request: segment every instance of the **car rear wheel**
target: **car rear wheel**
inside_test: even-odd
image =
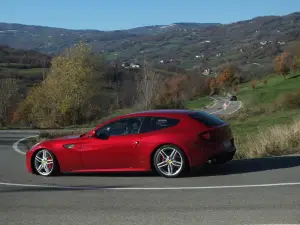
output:
[[[187,160],[185,154],[181,149],[176,146],[172,145],[166,145],[162,146],[155,152],[153,162],[154,162],[154,166],[157,172],[162,176],[169,178],[173,178],[181,176],[185,173],[187,166]]]
[[[39,175],[46,176],[50,176],[54,175],[58,173],[59,169],[58,160],[57,162],[56,158],[53,153],[46,149],[41,149],[34,155],[33,162],[33,167],[35,172]]]

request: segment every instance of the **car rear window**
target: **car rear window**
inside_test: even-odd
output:
[[[225,122],[216,116],[213,115],[205,112],[197,112],[189,114],[190,117],[204,124],[209,127],[222,125],[226,123]]]

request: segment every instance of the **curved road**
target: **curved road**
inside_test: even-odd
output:
[[[185,224],[267,224],[300,223],[300,157],[296,156],[261,159],[234,161],[220,167],[206,166],[203,170],[188,177],[176,179],[167,179],[149,174],[95,174],[67,175],[46,178],[27,173],[25,166],[24,155],[13,150],[12,146],[17,140],[32,135],[37,131],[0,131],[0,224],[18,225],[39,224],[91,225],[108,224],[115,225],[124,224],[153,225],[162,224],[166,225]],[[220,102],[208,110],[212,113],[219,110]],[[25,152],[26,148],[20,144],[19,149]]]

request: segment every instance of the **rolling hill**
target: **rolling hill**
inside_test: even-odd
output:
[[[296,12],[291,14],[283,16],[268,16],[258,17],[245,21],[240,21],[229,24],[176,23],[168,25],[160,25],[144,27],[140,27],[127,30],[106,31],[90,30],[75,30],[28,25],[16,24],[0,23],[0,44],[15,48],[30,49],[49,54],[55,54],[63,50],[64,48],[69,47],[81,40],[92,45],[95,52],[103,52],[108,60],[113,60],[119,58],[125,61],[139,61],[145,57],[159,65],[167,62],[171,62],[177,66],[187,69],[199,68],[215,68],[222,63],[230,61],[236,61],[246,70],[255,69],[260,70],[269,68],[274,57],[296,41],[300,39],[300,12]]]

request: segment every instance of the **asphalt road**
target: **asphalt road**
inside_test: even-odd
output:
[[[173,224],[266,224],[300,223],[300,156],[281,157],[275,158],[234,161],[219,167],[207,166],[197,173],[185,178],[173,179],[167,179],[149,174],[96,174],[68,175],[46,178],[30,174],[26,172],[24,155],[13,150],[12,144],[24,137],[33,135],[34,131],[30,133],[23,131],[0,131],[0,224],[6,225],[51,224],[77,225],[106,224],[116,225],[123,224],[153,225],[162,224],[166,225]],[[26,151],[23,145],[19,145],[20,150]],[[177,187],[177,189],[166,189],[169,187]],[[219,110],[215,108],[210,110]]]
[[[239,101],[229,101],[229,98],[227,97],[213,97],[214,101],[215,99],[215,104],[213,105],[214,106],[205,110],[206,111],[213,114],[220,115],[232,114],[233,113],[240,109],[242,103]],[[224,105],[225,101],[228,105],[225,110]]]

